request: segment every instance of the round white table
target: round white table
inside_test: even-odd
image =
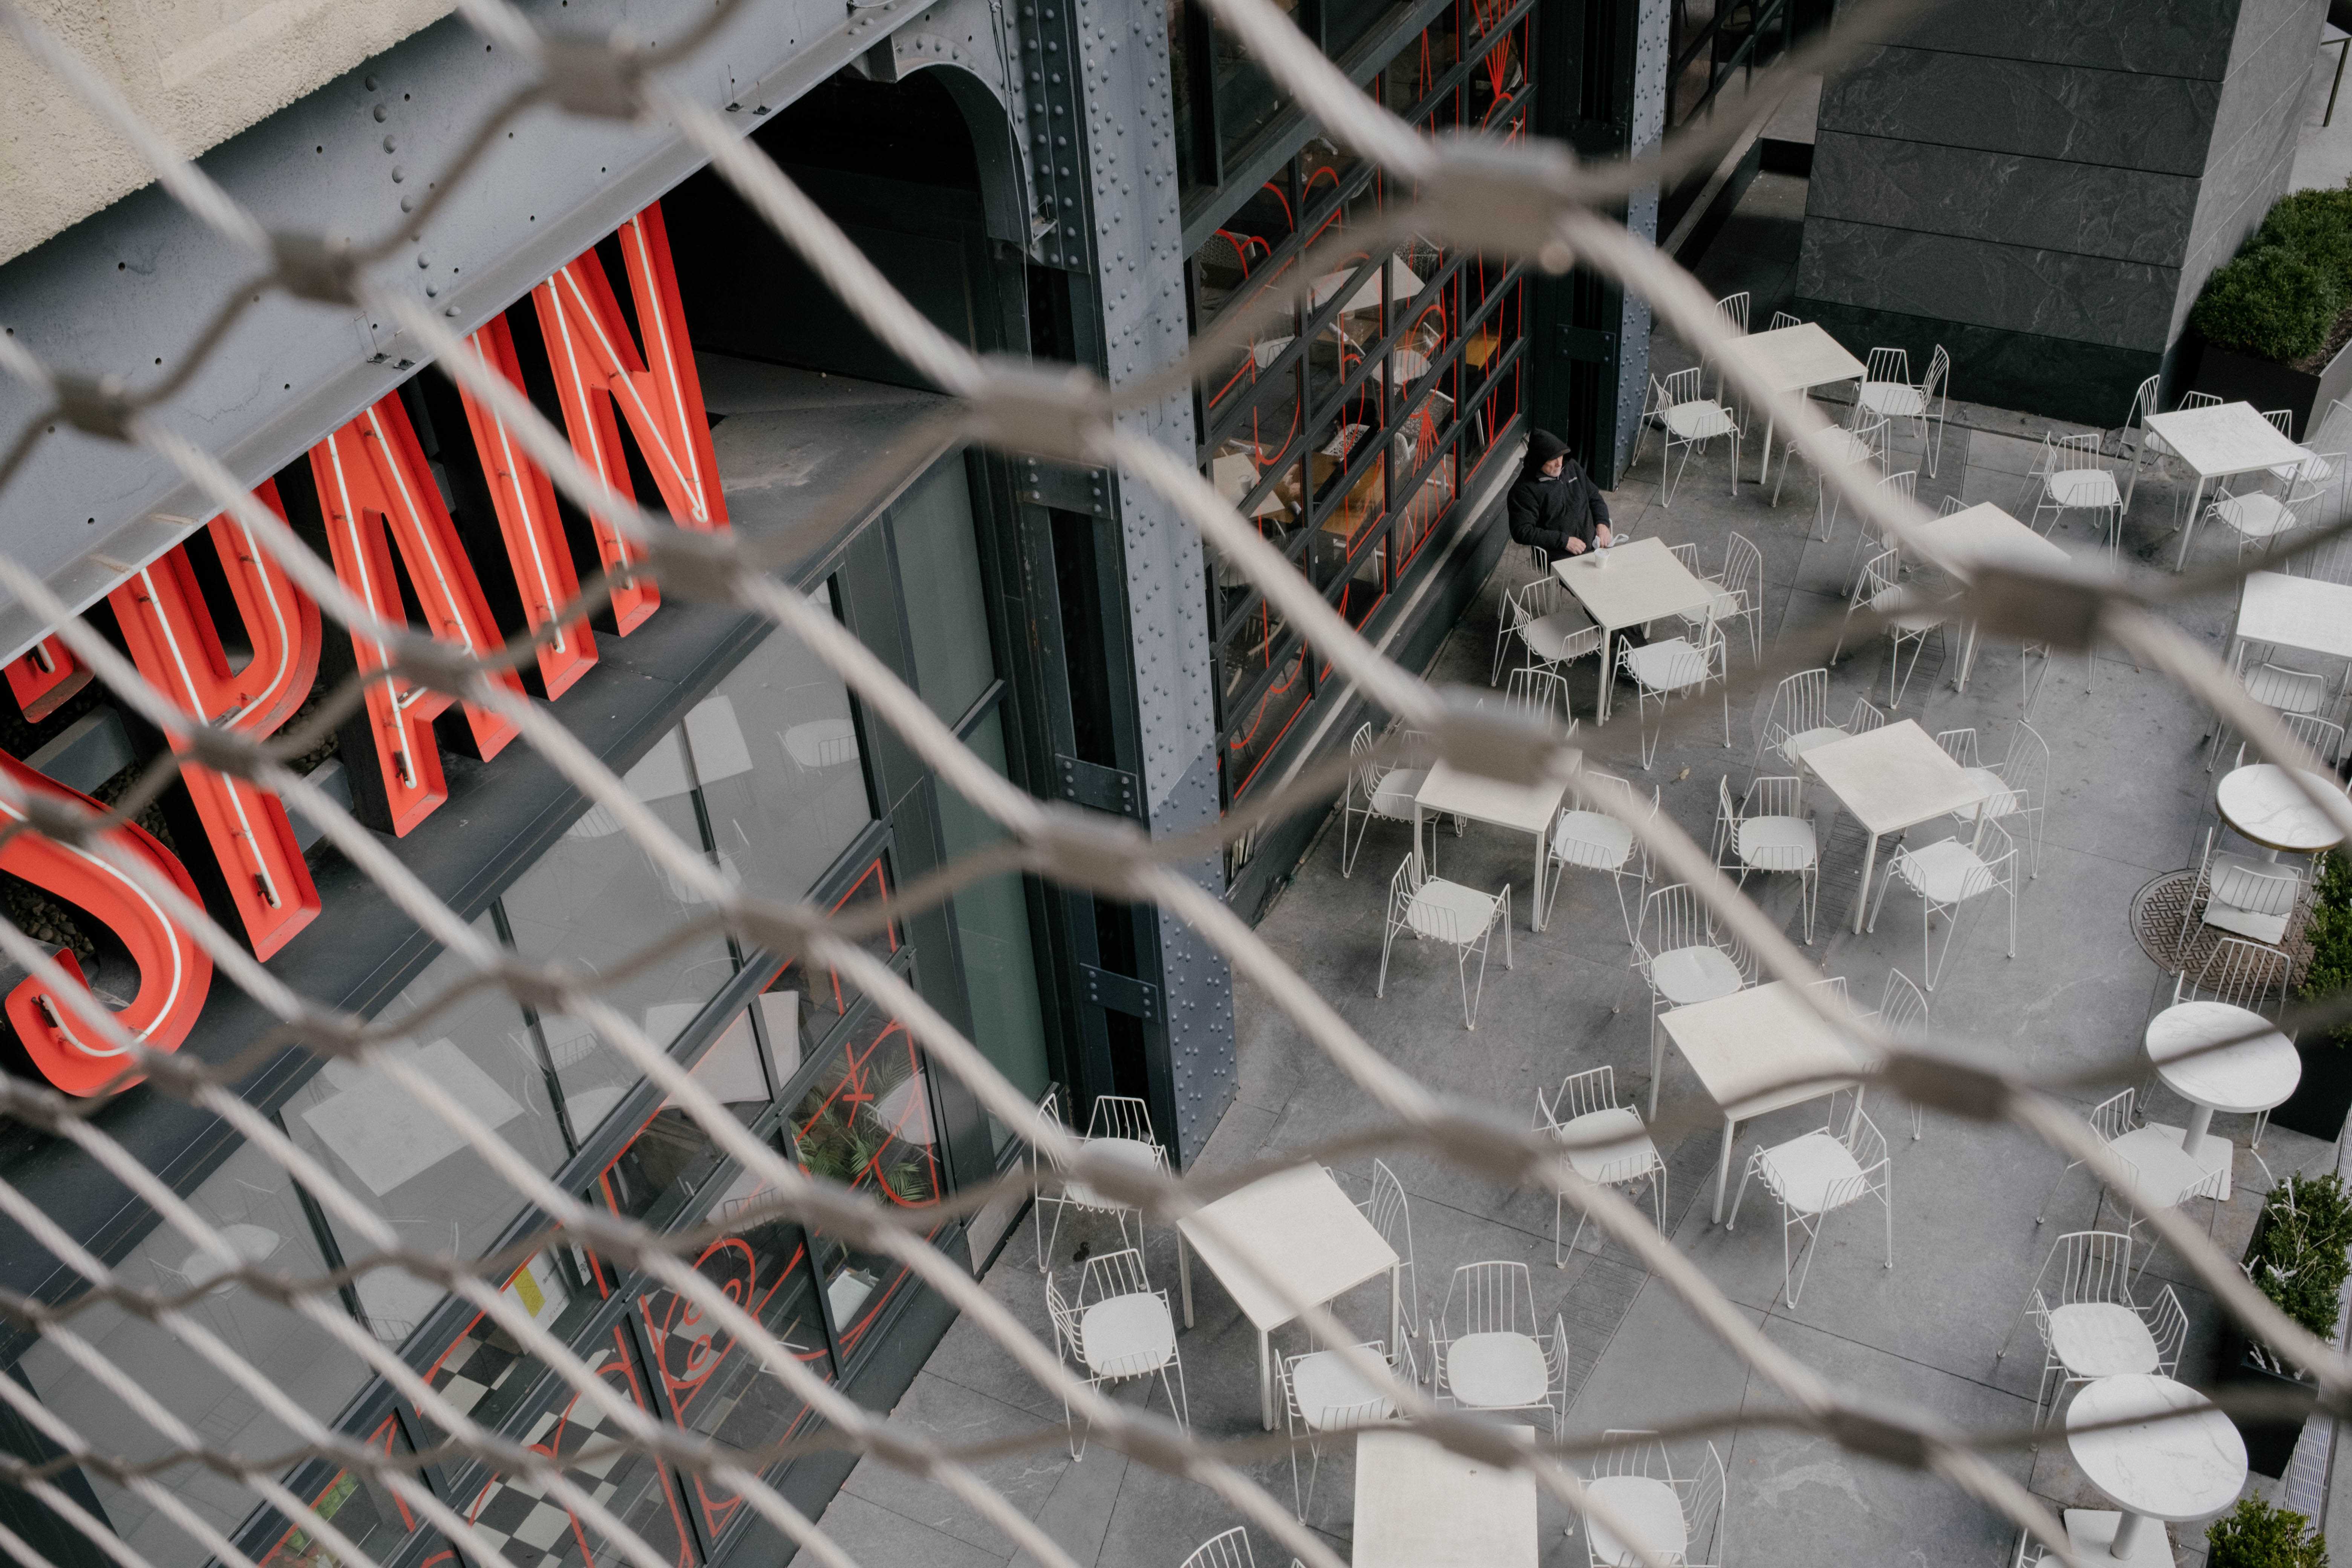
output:
[[[2221,816],[2232,830],[2265,849],[2272,860],[2282,851],[2310,854],[2334,847],[2344,840],[2343,832],[2308,797],[2287,770],[2272,763],[2256,763],[2238,768],[2224,775],[2216,787],[2216,804]],[[2315,787],[2343,795],[2343,786],[2328,776],[2302,771],[2301,778]]]
[[[2258,1013],[2217,1002],[2192,1001],[2168,1007],[2147,1024],[2144,1045],[2163,1082],[2194,1107],[2181,1142],[2185,1152],[2210,1169],[2203,1152],[2213,1113],[2254,1114],[2283,1104],[2300,1082],[2300,1058],[2293,1043]],[[2200,1048],[2251,1031],[2262,1032],[2216,1051]]]
[[[2077,1394],[2066,1417],[2069,1450],[2085,1477],[2122,1509],[2106,1553],[2116,1561],[2172,1561],[2161,1522],[2196,1520],[2218,1513],[2234,1502],[2248,1476],[2245,1447],[2231,1422],[2196,1391],[2168,1378],[2137,1373],[2092,1381]],[[2077,1516],[2088,1510],[2068,1510],[2069,1538],[2074,1537]],[[2085,1542],[2074,1542],[2080,1555]]]

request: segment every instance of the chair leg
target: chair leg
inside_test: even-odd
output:
[[[1745,1194],[1756,1170],[1752,1156],[1743,1173],[1742,1179],[1735,1195],[1735,1200],[1726,1224],[1727,1232],[1736,1229],[1737,1217],[1744,1200]]]
[[[1396,929],[1394,923],[1383,921],[1385,925],[1381,963],[1379,980],[1376,985],[1376,998],[1384,998],[1385,979]]]

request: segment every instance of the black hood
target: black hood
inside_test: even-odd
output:
[[[1565,442],[1551,433],[1538,429],[1530,435],[1521,479],[1539,479],[1541,468],[1553,458],[1566,454],[1569,449]]]

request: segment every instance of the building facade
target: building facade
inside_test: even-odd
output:
[[[844,625],[1015,784],[1173,835],[1201,826],[1348,738],[1363,706],[1132,477],[966,451],[928,433],[942,399],[861,326],[676,131],[504,107],[527,75],[454,17],[415,31],[206,153],[205,168],[276,231],[395,241],[386,267],[562,428],[580,459],[678,524],[773,543],[780,578]],[[1257,288],[1321,268],[1294,314],[1197,386],[1122,417],[1188,453],[1359,628],[1406,657],[1428,657],[1500,549],[1499,497],[1531,416],[1587,432],[1588,462],[1612,474],[1628,441],[1622,298],[1416,239],[1361,250],[1333,243],[1409,197],[1318,134],[1194,4],[744,5],[705,37],[696,6],[564,3],[532,13],[553,29],[631,26],[677,89],[723,115],[788,172],[933,323],[975,350],[1085,363],[1118,387],[1152,375]],[[892,890],[990,843],[993,829],[791,637],[736,610],[625,588],[567,626],[554,613],[626,547],[568,501],[393,322],[263,289],[185,371],[178,363],[251,267],[150,187],[0,263],[0,323],[47,363],[172,388],[154,417],[216,454],[367,603],[479,650],[530,627],[551,631],[515,678],[720,874],[767,895],[866,917],[867,943],[1024,1090],[1080,1121],[1096,1095],[1139,1095],[1180,1163],[1207,1138],[1235,1082],[1230,982],[1214,952],[1168,917],[1006,873],[918,913],[884,910]],[[505,1293],[643,1411],[751,1452],[809,1434],[807,1407],[664,1288],[577,1247],[537,1245],[547,1210],[380,1072],[267,1041],[273,1021],[173,929],[29,853],[0,849],[6,913],[165,1044],[219,1066],[335,1185],[314,1192],[214,1116],[148,1086],[121,1093],[95,1121],[259,1267],[306,1279],[336,1273],[340,1311],[404,1371],[388,1377],[319,1321],[248,1290],[83,1152],[26,1126],[0,1122],[0,1176],[131,1287],[185,1298],[188,1321],[288,1390],[304,1415],[394,1457],[521,1563],[604,1562],[597,1531],[524,1482],[447,1456],[404,1377],[559,1460],[591,1450],[575,1479],[677,1563],[780,1561],[791,1548],[737,1496],[645,1457],[597,1458],[594,1407],[473,1308],[384,1260],[402,1249],[499,1258]],[[73,428],[45,436],[0,495],[0,541],[188,710],[312,744],[297,763],[488,942],[583,970],[760,1137],[812,1171],[917,1211],[996,1176],[1023,1147],[856,986],[708,926],[697,890],[667,873],[492,715],[394,685],[330,723],[321,699],[379,655],[332,622],[152,454]],[[885,1260],[785,1220],[727,1226],[760,1189],[587,1026],[489,989],[446,994],[466,972],[303,818],[265,793],[192,769],[115,838],[174,874],[294,990],[406,1029],[394,1048],[492,1125],[549,1191],[712,1238],[695,1258],[814,1370],[869,1407],[891,1405],[948,1324],[939,1299]],[[1664,24],[1664,0],[1303,0],[1300,26],[1382,101],[1436,133],[1566,133],[1601,150],[1642,141],[1636,45]],[[256,1458],[300,1448],[299,1426],[147,1318],[86,1302],[70,1339],[9,1328],[0,1452],[40,1464],[69,1439],[136,1462],[178,1446],[126,1390],[141,1388],[214,1449]],[[22,605],[5,605],[5,747],[24,786],[117,799],[166,746]],[[326,1561],[327,1550],[233,1478],[182,1464],[145,1485],[69,1466],[57,1491],[160,1567],[213,1560],[195,1520],[266,1564]],[[457,1554],[405,1501],[363,1477],[311,1460],[282,1479],[383,1563],[425,1566]],[[7,1070],[79,1094],[103,1080],[29,974],[7,976]],[[1255,913],[1311,839],[1318,810],[1191,868],[1203,884]],[[28,1231],[0,1224],[0,1287],[47,1303],[80,1298],[88,1280]],[[0,1485],[0,1521],[57,1563],[107,1560],[42,1497]],[[984,1269],[1022,1212],[1006,1199],[931,1232],[950,1257]],[[814,1513],[850,1462],[819,1449],[777,1462],[777,1485]],[[17,432],[44,405],[0,388],[0,426]],[[475,137],[488,149],[446,195],[436,176]],[[1544,332],[1580,375],[1538,374]]]

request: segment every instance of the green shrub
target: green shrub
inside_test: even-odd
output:
[[[2325,1537],[2315,1530],[2305,1534],[2311,1521],[2303,1514],[2270,1505],[2251,1495],[2208,1528],[2208,1568],[2328,1568]]]
[[[2312,946],[2312,958],[2298,994],[2301,1000],[2313,1003],[2352,989],[2352,862],[2342,850],[2332,850],[2323,858],[2316,876],[2305,934]],[[2342,1027],[2329,1037],[2338,1047],[2352,1046],[2352,1027]]]
[[[2352,1247],[2352,1197],[2338,1176],[2332,1173],[2318,1176],[2292,1175],[2267,1198],[2244,1267],[2251,1280],[2291,1319],[2326,1342],[2334,1341],[2340,1289],[2352,1270],[2347,1249]],[[2262,1347],[2265,1361],[2283,1371],[2275,1356]]]
[[[2210,343],[2286,364],[2304,360],[2319,352],[2345,302],[2346,291],[2330,265],[2315,264],[2290,247],[2258,244],[2211,274],[2191,315],[2191,322]]]
[[[2308,261],[2329,268],[2347,293],[2352,295],[2352,188],[2302,190],[2281,200],[2269,213],[2250,247],[2278,246],[2300,252]]]

